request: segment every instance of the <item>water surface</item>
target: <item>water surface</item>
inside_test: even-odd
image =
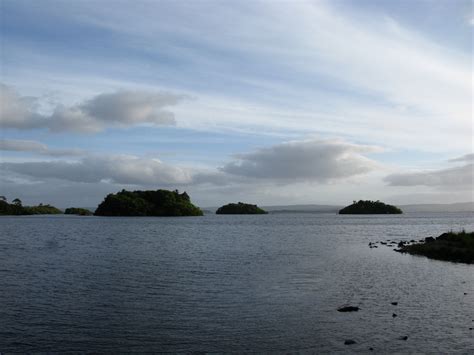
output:
[[[176,218],[117,218],[46,216],[2,217],[0,223],[0,351],[40,352],[55,351],[141,352],[145,351],[272,352],[300,351],[317,352],[367,352],[370,347],[379,352],[474,353],[474,325],[474,265],[457,264],[396,253],[390,248],[368,249],[368,243],[383,240],[407,240],[435,236],[451,229],[474,230],[474,214],[411,214],[387,216],[345,216],[305,213],[301,214],[273,214],[258,216],[215,216]],[[352,313],[340,313],[335,310],[345,304],[360,306],[361,311]],[[345,346],[345,339],[354,339],[358,344]],[[407,341],[397,339],[406,335]]]

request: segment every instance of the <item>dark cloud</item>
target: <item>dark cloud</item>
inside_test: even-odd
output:
[[[285,180],[289,181],[302,180],[323,182],[334,179],[348,177],[369,172],[376,167],[376,163],[361,154],[376,150],[376,148],[351,144],[346,142],[334,140],[328,141],[312,140],[310,141],[299,141],[284,143],[268,148],[262,148],[252,153],[236,156],[236,160],[225,165],[220,169],[225,173],[253,178],[266,178],[274,180]]]
[[[175,125],[174,114],[164,108],[177,104],[185,96],[162,92],[130,91],[123,90],[113,93],[103,93],[72,107],[66,107],[58,104],[51,115],[42,115],[36,112],[36,98],[21,97],[14,89],[2,84],[0,88],[1,124],[3,128],[28,129],[45,128],[55,132],[67,131],[88,133],[99,132],[110,126],[126,127],[142,124],[165,125]]]

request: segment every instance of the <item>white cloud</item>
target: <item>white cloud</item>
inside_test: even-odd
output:
[[[40,179],[56,179],[77,182],[93,183],[108,182],[116,184],[139,185],[166,185],[185,184],[191,182],[191,174],[188,170],[166,164],[156,159],[146,159],[132,156],[118,155],[116,156],[90,156],[75,162],[55,161],[12,163],[3,163],[2,168],[8,171],[25,175]]]
[[[12,88],[0,83],[0,123],[2,128],[10,128],[12,127],[20,129],[28,129],[40,127],[46,123],[45,117],[35,112],[36,106],[36,99],[31,97],[22,97]]]
[[[457,158],[451,159],[448,161],[453,162],[474,162],[474,153],[470,153]]]
[[[202,185],[227,186],[235,184],[245,185],[254,183],[252,179],[261,179],[270,183],[274,182],[290,184],[300,181],[323,183],[336,179],[345,178],[369,172],[377,168],[377,163],[362,154],[377,151],[375,147],[351,144],[340,140],[318,140],[294,141],[260,149],[252,153],[241,154],[218,170],[189,167],[180,167],[164,163],[159,160],[126,155],[91,155],[84,152],[72,150],[58,150],[50,149],[45,145],[35,141],[21,141],[5,140],[0,142],[0,150],[29,151],[44,155],[55,156],[81,154],[86,156],[78,161],[5,162],[1,165],[4,170],[40,179],[58,179],[79,182],[108,182],[116,184],[153,185]]]
[[[474,184],[474,171],[473,154],[468,154],[462,157],[450,160],[452,162],[465,162],[465,165],[442,169],[427,171],[420,171],[392,174],[387,176],[384,180],[391,186],[424,186],[448,189],[464,189],[472,191]]]
[[[153,93],[141,91],[121,91],[111,94],[100,94],[80,105],[80,109],[88,115],[102,122],[116,122],[127,125],[144,123],[163,124],[175,124],[174,117],[171,112],[162,110],[163,106],[164,107],[176,104],[184,97],[168,93]]]
[[[83,155],[85,152],[79,149],[50,149],[47,145],[37,141],[27,140],[22,140],[0,139],[0,151],[30,152],[42,155],[55,156],[57,157],[62,156],[74,156]]]
[[[238,155],[236,160],[225,165],[220,169],[225,173],[253,178],[262,178],[292,182],[304,180],[309,181],[325,182],[334,179],[349,177],[370,172],[377,167],[377,163],[361,154],[376,151],[377,148],[352,144],[335,140],[325,141],[315,140],[295,141],[260,149],[252,153]]]
[[[27,97],[22,97],[14,89],[2,84],[0,93],[1,115],[1,124],[3,128],[27,129],[46,128],[53,132],[62,132],[66,131],[90,133],[102,131],[107,127],[113,126],[124,127],[143,124],[160,125],[175,125],[174,113],[164,109],[169,106],[176,105],[184,96],[163,92],[155,92],[123,90],[112,93],[105,93],[97,95],[77,105],[66,107],[59,104],[51,115],[42,115],[36,112],[34,104],[38,99]]]
[[[16,140],[2,139],[0,142],[0,150],[9,151],[13,151],[36,152],[43,152],[48,150],[47,145],[36,141],[22,140]]]

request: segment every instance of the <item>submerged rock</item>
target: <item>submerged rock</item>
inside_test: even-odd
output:
[[[340,312],[352,312],[359,311],[360,308],[355,306],[345,306],[338,308],[337,311]]]
[[[345,340],[344,344],[347,345],[352,345],[357,343],[356,341],[351,339],[346,339],[348,340]]]

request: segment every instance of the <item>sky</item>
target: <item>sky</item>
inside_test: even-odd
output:
[[[474,19],[472,1],[456,0],[207,1],[203,0],[162,1],[80,0],[68,1],[0,0],[0,125],[0,194],[11,200],[18,197],[26,204],[50,203],[60,207],[95,207],[106,195],[124,189],[176,189],[187,191],[195,204],[205,207],[240,201],[262,205],[325,204],[344,205],[363,198],[397,204],[473,202],[474,167],[472,105],[473,95],[472,54]]]

